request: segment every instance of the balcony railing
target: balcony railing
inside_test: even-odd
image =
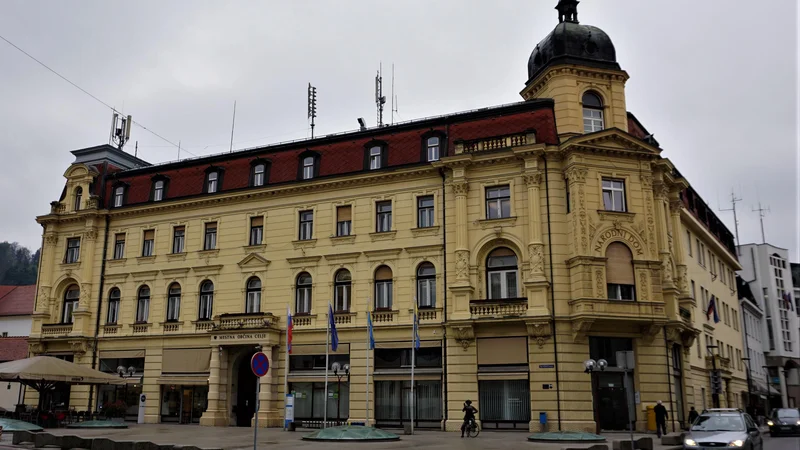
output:
[[[374,311],[372,314],[372,319],[374,324],[378,324],[391,323],[396,322],[396,317],[398,313],[397,311]]]
[[[302,315],[298,316],[293,316],[293,326],[296,328],[310,328],[314,326],[316,317],[311,315]]]
[[[181,327],[181,323],[179,322],[167,322],[163,324],[163,331],[166,333],[175,333],[180,331]]]
[[[220,316],[216,325],[215,330],[221,330],[250,329],[268,328],[273,324],[275,317],[269,313],[245,313],[243,314],[224,314]]]
[[[425,308],[423,309],[418,309],[418,316],[420,322],[426,322],[437,321],[441,313],[442,309],[440,308]],[[413,309],[409,309],[409,313],[413,314]]]
[[[354,313],[349,313],[344,312],[340,313],[334,313],[334,318],[337,325],[351,324],[355,315]]]
[[[134,324],[132,327],[132,332],[135,334],[142,334],[147,333],[148,330],[151,324],[145,323],[142,324]]]
[[[527,298],[512,298],[508,299],[470,300],[470,313],[473,318],[500,318],[524,316],[527,311]]]
[[[43,324],[41,334],[46,337],[54,337],[67,336],[72,332],[73,328],[73,323],[67,324]]]
[[[207,331],[213,329],[215,325],[213,321],[207,320],[202,320],[204,321],[199,321],[195,322],[195,331]]]
[[[110,335],[114,335],[118,333],[121,327],[120,325],[116,324],[107,324],[103,326],[103,335],[105,336]]]
[[[463,142],[463,153],[470,153],[493,150],[518,146],[525,145],[527,144],[527,135],[523,134],[517,134],[515,135],[503,136],[467,141]],[[460,153],[458,143],[456,146],[456,153]]]
[[[665,305],[663,303],[631,301],[626,301],[603,299],[578,299],[569,302],[571,315],[583,315],[592,316],[595,318],[606,318],[635,320],[640,319],[648,321],[655,319],[666,319]]]

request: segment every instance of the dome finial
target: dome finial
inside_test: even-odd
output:
[[[577,0],[559,0],[559,1],[555,9],[557,9],[559,13],[559,23],[568,22],[579,23],[578,20],[577,6],[580,2]]]

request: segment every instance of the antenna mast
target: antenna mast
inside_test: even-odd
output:
[[[393,126],[394,114],[398,111],[397,106],[397,101],[395,93],[395,83],[394,68],[394,64],[392,64],[392,71],[391,94],[391,123]]]
[[[234,101],[233,113],[232,126],[231,136],[229,152],[233,153],[232,152],[232,149],[234,137],[235,122],[236,108],[236,101]]]
[[[309,82],[308,87],[308,110],[307,115],[310,120],[311,134],[313,140],[314,136],[315,118],[317,117],[317,112],[316,107],[317,103],[316,98],[316,87],[313,87]]]
[[[733,188],[731,194],[731,198],[732,208],[726,209],[720,209],[720,211],[732,211],[733,213],[735,229],[736,241],[737,256],[741,256],[739,248],[740,243],[738,229],[738,221],[736,211],[736,203],[743,199],[736,197]]]
[[[115,111],[112,116],[112,125],[109,138],[109,145],[116,145],[121,150],[130,138],[130,132],[132,121],[132,115],[122,116]]]
[[[381,127],[383,126],[383,108],[386,101],[385,97],[382,93],[382,64],[381,64],[375,80],[375,99],[377,110],[377,118],[378,126]]]
[[[759,208],[757,209],[753,208],[753,212],[758,212],[760,217],[760,222],[762,238],[762,243],[766,243],[765,235],[763,218],[765,217],[765,212],[770,212],[769,207],[765,208],[762,207],[761,202],[759,202]]]

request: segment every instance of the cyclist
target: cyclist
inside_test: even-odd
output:
[[[471,400],[466,400],[462,409],[462,412],[464,412],[464,419],[463,423],[461,427],[461,436],[463,439],[464,434],[468,427],[470,427],[475,420],[475,415],[478,411],[472,404]]]

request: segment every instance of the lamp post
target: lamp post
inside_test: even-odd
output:
[[[752,378],[750,368],[750,364],[751,358],[747,357],[741,359],[744,362],[747,369],[746,375],[747,375],[748,399],[748,406],[750,410],[749,412],[751,416],[755,416],[755,411],[753,403],[752,384]]]
[[[769,366],[762,366],[762,369],[765,369],[767,376],[767,408],[765,408],[765,416],[769,417],[772,408],[771,397],[771,387],[772,383],[770,369],[773,367]]]
[[[342,365],[338,362],[334,362],[331,367],[331,369],[334,373],[337,378],[337,421],[341,419],[340,413],[341,391],[341,380],[343,376],[346,376],[349,383],[350,370],[350,366],[346,363]]]
[[[608,366],[608,362],[604,359],[600,359],[596,361],[592,359],[584,361],[584,373],[590,374],[597,370],[604,371]],[[628,423],[630,434],[631,450],[635,449],[634,433],[632,419],[635,415],[631,410],[631,402],[627,398],[627,392],[626,394],[626,401],[628,413]],[[628,375],[628,364],[626,363],[623,368],[625,378],[627,381]]]
[[[134,377],[136,371],[135,367],[131,366],[130,365],[127,369],[121,365],[117,367],[117,372],[121,378],[125,378],[125,379]],[[128,385],[126,382],[124,389],[124,393],[123,395],[126,402],[127,400],[127,395]],[[114,393],[116,394],[116,389]]]

